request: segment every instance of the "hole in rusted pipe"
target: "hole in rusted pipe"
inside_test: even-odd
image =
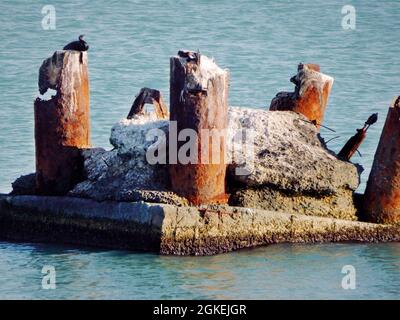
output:
[[[37,97],[42,101],[49,101],[55,97],[57,95],[58,91],[53,89],[48,88],[43,94],[40,94],[40,91]]]

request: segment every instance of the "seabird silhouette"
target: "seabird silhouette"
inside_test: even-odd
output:
[[[89,47],[85,40],[83,40],[84,35],[80,35],[78,41],[75,41],[71,42],[64,47],[63,49],[66,50],[85,51],[86,51],[90,48]]]

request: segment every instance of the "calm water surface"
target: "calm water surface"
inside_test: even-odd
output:
[[[371,113],[379,112],[379,122],[369,130],[368,136],[354,160],[365,166],[360,191],[364,188],[390,101],[399,94],[400,72],[400,56],[397,50],[400,31],[400,1],[351,1],[357,12],[356,31],[346,31],[341,28],[341,8],[350,2],[337,0],[293,1],[260,1],[198,0],[130,1],[123,4],[119,1],[50,1],[57,11],[56,30],[46,31],[41,28],[41,8],[47,3],[41,1],[1,0],[0,8],[0,192],[10,192],[10,184],[18,175],[34,172],[33,117],[33,101],[37,95],[37,74],[42,61],[54,51],[83,33],[90,45],[89,57],[91,101],[92,141],[94,146],[109,147],[110,126],[128,113],[135,95],[142,86],[159,88],[168,102],[169,57],[182,48],[199,49],[205,54],[215,57],[218,64],[231,71],[230,104],[265,109],[278,91],[293,89],[289,79],[295,73],[298,62],[315,62],[320,64],[323,72],[333,76],[335,80],[324,124],[338,131],[333,133],[323,129],[322,134],[327,139],[339,136],[328,144],[337,152],[349,137],[360,127]],[[179,258],[111,251],[100,251],[31,245],[18,245],[3,243],[0,247],[0,297],[92,298],[308,298],[362,298],[399,297],[399,248],[398,244],[363,245],[277,246],[208,258]],[[44,263],[56,264],[58,272],[58,289],[51,292],[40,290],[40,270]],[[359,288],[350,292],[340,289],[341,267],[345,264],[357,264]]]
[[[17,298],[78,299],[321,299],[400,299],[400,244],[372,244],[276,245],[209,257],[173,257],[117,251],[100,251],[79,249],[57,246],[0,243],[0,298],[13,299]],[[56,270],[56,278],[57,286],[55,290],[45,290],[41,288],[42,277],[41,270],[44,265],[53,265]],[[356,270],[356,290],[343,290],[341,284],[343,276],[341,272],[344,265],[353,265]]]

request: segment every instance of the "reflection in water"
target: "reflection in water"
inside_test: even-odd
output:
[[[0,243],[0,298],[105,299],[260,299],[360,299],[385,298],[400,299],[400,244],[340,244],[298,245],[282,244],[208,257],[177,257],[119,251],[110,251],[72,248],[60,246]],[[55,266],[57,274],[57,290],[41,290],[41,268],[46,264]],[[357,290],[345,290],[341,289],[342,267],[349,264],[356,268]]]

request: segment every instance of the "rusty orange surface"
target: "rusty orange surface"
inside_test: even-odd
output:
[[[368,180],[364,198],[364,213],[370,221],[384,223],[395,223],[400,222],[400,110],[392,105],[389,109],[385,124],[383,129],[375,156],[373,166]]]
[[[227,203],[226,186],[225,178],[226,174],[226,164],[223,157],[218,163],[205,163],[201,158],[201,148],[207,143],[202,140],[201,129],[220,129],[224,130],[227,128],[228,96],[228,75],[220,75],[208,81],[207,92],[190,93],[183,91],[185,82],[185,77],[189,74],[196,71],[197,67],[196,63],[187,63],[184,69],[179,61],[179,59],[171,58],[170,104],[170,120],[177,121],[178,132],[187,128],[193,129],[197,132],[198,160],[198,164],[169,164],[169,170],[172,190],[178,194],[188,199],[190,203],[194,205],[216,203]],[[224,156],[226,145],[225,147],[226,140],[223,138],[218,141],[220,154]],[[208,143],[208,149],[210,155],[211,153],[212,143]],[[184,143],[178,143],[178,148]],[[225,100],[220,98],[225,96]]]
[[[320,124],[322,124],[330,92],[330,83],[326,82],[324,86],[322,92],[320,92],[315,85],[310,85],[303,94],[294,104],[292,111],[300,113],[306,116],[310,121],[316,121],[317,125],[317,128],[320,128]]]
[[[314,72],[320,72],[320,66],[317,64],[307,63],[309,64],[300,64],[298,67],[298,72],[296,76],[292,77],[291,81],[296,84],[295,92],[284,92],[278,93],[276,97],[271,101],[270,108],[271,111],[293,111],[304,115],[311,121],[315,122],[318,130],[322,124],[332,85],[332,80],[316,77]],[[308,70],[314,71],[311,74]]]
[[[61,74],[59,89],[56,95],[50,100],[46,101],[36,98],[34,105],[35,129],[36,164],[37,190],[39,194],[60,195],[64,194],[72,188],[81,178],[83,163],[80,152],[80,148],[88,148],[90,145],[90,113],[89,90],[89,83],[87,66],[84,65],[80,68],[79,81],[73,81],[73,88],[72,92],[64,93],[65,83],[71,81],[71,77],[77,77],[77,75],[67,72]]]

